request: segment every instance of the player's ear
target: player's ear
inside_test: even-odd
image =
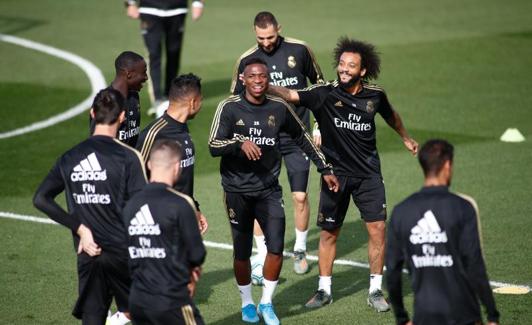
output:
[[[92,107],[90,110],[90,115],[92,119],[95,119],[95,115],[94,110]]]
[[[365,69],[366,68],[362,69],[360,74],[362,78],[363,77],[364,77],[366,73],[367,70]]]
[[[152,164],[151,160],[148,160],[147,165],[148,170],[152,171],[151,170],[152,168]]]
[[[282,28],[282,25],[278,24],[278,25],[276,29],[277,33],[280,33]]]
[[[121,112],[119,116],[119,122],[122,123],[125,119],[125,112],[124,110],[122,111]]]

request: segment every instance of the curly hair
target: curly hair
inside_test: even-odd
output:
[[[342,37],[340,37],[333,52],[334,62],[334,67],[338,66],[341,55],[345,52],[354,53],[358,53],[361,57],[361,68],[366,69],[366,73],[363,79],[377,79],[380,72],[380,59],[379,54],[376,50],[375,46],[369,43],[368,43],[353,39],[349,39],[346,35]]]

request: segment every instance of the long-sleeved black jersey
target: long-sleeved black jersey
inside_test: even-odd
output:
[[[137,144],[137,148],[140,152],[146,164],[149,154],[154,143],[158,139],[171,139],[175,140],[180,144],[182,149],[181,156],[181,172],[178,180],[174,187],[176,190],[194,198],[194,175],[195,153],[195,146],[190,136],[188,127],[186,123],[182,123],[175,120],[165,112],[164,115],[150,123],[140,134]],[[194,199],[197,209],[200,205]]]
[[[361,92],[354,95],[347,92],[338,86],[338,81],[324,85],[315,85],[303,90],[298,91],[300,103],[312,111],[319,125],[322,136],[322,143],[321,148],[327,159],[335,168],[335,174],[345,176],[365,177],[381,175],[380,162],[376,144],[375,114],[379,113],[385,119],[389,118],[393,112],[386,95],[383,90],[375,86],[364,84]]]
[[[305,42],[291,38],[286,38],[279,36],[277,46],[270,52],[265,52],[260,46],[256,45],[244,52],[236,62],[230,92],[236,95],[244,91],[244,87],[242,83],[239,79],[239,75],[243,73],[246,60],[253,58],[259,58],[265,61],[268,68],[270,84],[286,87],[290,89],[302,89],[308,86],[307,79],[313,84],[324,83],[323,75],[319,66],[315,59],[314,54]],[[290,151],[297,146],[288,134],[282,132],[280,138],[283,152]],[[310,115],[308,110],[302,106],[296,106],[295,111],[308,129],[310,129]]]
[[[499,316],[489,283],[481,250],[476,204],[471,198],[450,193],[447,187],[443,186],[426,187],[394,207],[388,232],[386,260],[386,275],[389,294],[398,325],[408,322],[408,315],[403,305],[401,279],[402,267],[404,262],[409,271],[414,299],[414,325],[468,324],[481,320],[478,297],[486,307],[489,321],[498,321]]]
[[[55,221],[71,229],[74,235],[76,248],[80,238],[75,234],[81,223],[87,226],[92,232],[95,242],[104,250],[118,251],[124,253],[126,246],[126,234],[121,215],[125,202],[146,185],[146,177],[141,156],[137,151],[109,136],[93,136],[74,147],[61,156],[38,188],[34,197],[34,205]],[[54,200],[57,195],[65,191],[68,212],[64,211]]]
[[[202,241],[196,217],[194,205],[191,198],[161,183],[150,183],[125,205],[123,216],[129,239],[128,244],[130,272],[132,279],[130,295],[130,303],[138,306],[155,310],[168,310],[177,308],[176,302],[189,296],[187,285],[190,280],[190,268],[202,265],[206,255],[206,251]]]
[[[117,134],[117,138],[124,143],[135,149],[140,130],[141,117],[140,110],[140,101],[138,92],[134,91],[129,91],[128,96],[125,101],[126,109],[125,116],[125,120],[121,124]],[[95,124],[91,116],[89,114],[89,118],[90,134],[92,135],[94,131]],[[112,85],[107,88],[112,89]]]
[[[280,98],[268,95],[263,103],[259,105],[253,104],[246,100],[244,93],[236,96],[232,96],[220,103],[216,111],[211,128],[209,142],[209,148],[212,156],[222,156],[220,168],[224,190],[228,192],[236,192],[259,191],[277,185],[281,164],[281,155],[279,149],[279,135],[281,131],[287,132],[318,167],[318,171],[322,173],[331,173],[331,165],[326,163],[324,155],[314,144],[310,136],[305,130],[304,126],[290,106]],[[250,161],[241,150],[241,145],[245,140],[250,140],[259,146],[263,154],[258,161]]]

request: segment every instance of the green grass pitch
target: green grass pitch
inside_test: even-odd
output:
[[[190,125],[197,149],[196,193],[211,226],[205,240],[230,244],[229,225],[223,213],[218,161],[208,155],[207,138],[216,104],[227,96],[233,66],[236,58],[253,44],[252,19],[259,10],[271,10],[283,26],[282,34],[307,41],[313,49],[327,79],[334,79],[331,51],[338,37],[346,35],[375,43],[383,57],[382,73],[378,83],[386,89],[392,103],[401,115],[409,131],[420,143],[432,137],[444,137],[456,145],[453,190],[474,196],[479,204],[483,231],[484,252],[491,280],[532,286],[531,222],[532,164],[532,18],[532,2],[526,0],[406,1],[312,0],[279,1],[206,0],[204,17],[198,22],[187,21],[181,72],[195,72],[203,78],[205,100],[202,111]],[[76,322],[70,314],[76,295],[75,258],[70,233],[62,227],[0,218],[0,324],[71,324]],[[141,39],[138,22],[127,18],[121,1],[43,0],[39,1],[1,0],[0,5],[0,32],[44,43],[82,56],[101,68],[108,82],[113,78],[113,60],[120,51],[130,49],[146,55]],[[0,41],[0,133],[29,124],[65,110],[83,100],[91,92],[88,80],[77,66],[47,55]],[[36,187],[60,154],[87,136],[88,115],[83,114],[50,128],[9,139],[0,139],[0,211],[42,216],[30,203]],[[368,269],[343,266],[335,266],[333,284],[335,303],[319,310],[308,311],[302,306],[317,287],[317,265],[312,261],[310,274],[302,276],[293,275],[290,259],[285,261],[280,284],[273,299],[283,324],[395,324],[392,313],[378,314],[366,307]],[[233,277],[230,251],[210,248],[196,299],[207,324],[238,324],[240,320],[240,302]],[[408,154],[397,135],[378,117],[378,143],[390,210],[398,202],[421,186],[422,176],[415,159]],[[338,258],[366,262],[367,236],[357,211],[351,207],[339,242]],[[532,297],[528,294],[520,296],[495,295],[503,324],[532,324]],[[317,254],[318,231],[314,224],[317,205],[318,178],[314,172],[310,187],[311,203],[310,254]],[[285,193],[287,224],[286,248],[291,250],[294,240],[290,193]],[[518,128],[527,140],[521,143],[499,142],[500,135],[509,127]],[[148,94],[144,90],[141,95],[144,110],[149,107]],[[285,173],[280,180],[288,188]],[[407,303],[411,305],[412,297],[408,290]],[[257,299],[261,291],[255,288],[254,293]],[[143,116],[144,126],[150,120]]]

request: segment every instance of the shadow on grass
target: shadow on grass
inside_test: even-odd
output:
[[[9,34],[13,35],[36,27],[41,26],[48,23],[47,21],[43,20],[30,19],[26,18],[5,16],[0,14],[0,33]]]

